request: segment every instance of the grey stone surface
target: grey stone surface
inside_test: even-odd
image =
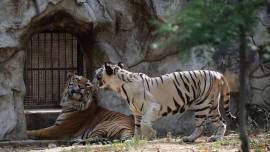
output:
[[[0,65],[1,72],[0,73],[0,125],[0,139],[12,139],[25,138],[25,134],[26,128],[23,104],[23,99],[25,92],[25,86],[23,80],[24,55],[24,51],[19,51],[12,55],[11,59],[1,64]]]
[[[37,13],[32,0],[17,1],[11,0],[2,0],[0,3],[0,113],[0,139],[19,139],[25,137],[25,119],[23,113],[23,97],[25,93],[25,89],[23,79],[23,72],[24,50],[28,40],[35,33],[45,31],[61,30],[67,31],[78,37],[81,46],[88,61],[87,68],[91,73],[105,61],[109,61],[116,62],[121,61],[125,63],[131,71],[138,72],[143,72],[150,75],[155,76],[178,70],[207,69],[217,70],[226,73],[226,77],[230,80],[233,92],[239,92],[238,88],[239,84],[237,77],[239,73],[238,57],[236,47],[229,48],[225,48],[221,51],[211,51],[207,54],[202,54],[203,47],[197,47],[193,49],[190,60],[185,59],[184,55],[177,53],[176,48],[157,49],[151,44],[162,39],[151,34],[153,28],[149,21],[154,20],[163,20],[170,14],[166,9],[179,10],[187,3],[187,0],[75,0],[36,0],[38,11]],[[269,108],[269,87],[270,83],[269,78],[269,59],[258,57],[258,53],[250,55],[252,63],[249,70],[251,71],[250,79],[251,97],[249,103],[254,104],[259,104]],[[159,121],[154,125],[160,135],[164,135],[169,131],[175,134],[188,134],[194,127],[193,121],[191,121],[192,112],[188,112],[181,117],[177,116],[170,116]],[[124,100],[114,93],[108,91],[104,91],[99,94],[100,104],[110,109],[121,112],[126,114],[130,114]],[[254,39],[253,47],[258,47],[268,45],[270,39],[266,34],[269,20],[263,12],[260,18],[262,22],[259,22]]]
[[[110,90],[102,90],[98,91],[98,96],[99,100],[98,104],[103,107],[110,110],[120,112],[127,115],[131,115],[131,113],[125,100],[118,94]]]

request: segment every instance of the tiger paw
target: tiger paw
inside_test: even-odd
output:
[[[31,139],[36,140],[40,139],[42,138],[39,138],[43,136],[39,133],[38,132],[38,131],[33,130],[31,131],[27,131],[27,134],[26,132],[28,139]]]
[[[188,143],[193,143],[195,140],[189,136],[184,136],[182,139],[183,142]]]
[[[210,137],[209,137],[207,141],[208,142],[214,142],[220,140],[224,139],[223,138],[223,137],[215,135]]]
[[[71,141],[71,145],[85,145],[86,143],[86,141],[81,139],[75,139]]]

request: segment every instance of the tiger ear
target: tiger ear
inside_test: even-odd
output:
[[[109,76],[113,74],[113,69],[111,68],[112,67],[107,64],[109,63],[105,63],[105,70],[106,72]]]
[[[72,77],[73,75],[74,77],[74,73],[69,71],[68,73],[67,71],[67,77],[68,79]]]
[[[121,62],[119,62],[118,65],[120,68],[124,68],[125,66],[125,64]]]

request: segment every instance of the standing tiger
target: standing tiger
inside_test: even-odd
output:
[[[226,126],[220,114],[219,108],[220,98],[223,97],[226,116],[231,120],[235,118],[230,112],[229,107],[230,96],[229,93],[229,87],[223,75],[215,71],[201,70],[191,71],[175,72],[157,77],[150,77],[142,73],[133,73],[124,69],[120,62],[118,65],[110,63],[105,63],[102,67],[96,70],[96,78],[100,88],[108,87],[115,91],[119,92],[126,100],[135,118],[135,136],[143,136],[147,138],[151,138],[155,136],[156,133],[152,126],[153,121],[170,114],[182,113],[188,109],[192,109],[195,110],[195,120],[196,128],[190,136],[183,137],[183,142],[193,142],[203,133],[205,120],[209,119],[217,129],[216,135],[212,135],[207,141],[214,141],[222,139],[226,130]]]
[[[95,88],[88,79],[82,76],[75,75],[69,74],[67,83],[63,93],[60,105],[62,106],[62,111],[56,120],[55,124],[47,128],[37,130],[33,130],[27,131],[28,138],[41,139],[73,139],[80,142],[88,141],[90,143],[93,141],[99,141],[99,139],[109,139],[107,140],[121,139],[119,140],[130,138],[134,135],[134,120],[133,118],[120,113],[114,112],[101,107],[97,103],[93,95]]]

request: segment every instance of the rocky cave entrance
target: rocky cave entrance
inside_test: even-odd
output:
[[[66,80],[67,72],[73,72],[80,75],[87,75],[87,65],[87,54],[86,50],[88,50],[92,35],[93,25],[94,24],[82,22],[63,10],[59,10],[47,13],[45,12],[38,17],[33,19],[23,37],[22,44],[24,44],[25,54],[24,80],[26,88],[26,94],[24,100],[24,105],[25,109],[51,109],[60,108],[60,100],[64,85]],[[87,49],[84,44],[84,43],[87,43]]]
[[[89,71],[89,56],[91,56],[91,47],[93,35],[92,33],[93,27],[92,23],[83,22],[75,18],[70,14],[62,10],[56,10],[58,11],[46,13],[45,12],[31,22],[21,41],[24,45],[25,55],[24,80],[26,89],[26,94],[24,100],[24,104],[27,127],[27,129],[37,129],[47,127],[53,125],[57,117],[61,111],[60,102],[61,96],[66,80],[67,72],[73,72],[81,75],[88,76],[91,71]]]
[[[63,89],[65,82],[67,78],[67,72],[72,72],[81,75],[83,75],[87,72],[84,70],[85,64],[83,57],[83,53],[76,37],[71,34],[65,32],[57,31],[44,31],[46,32],[37,33],[32,36],[28,42],[26,49],[26,55],[24,75],[24,79],[26,87],[26,94],[24,100],[24,105],[26,109],[33,109],[38,108],[42,109],[47,108],[59,108],[60,100]]]

